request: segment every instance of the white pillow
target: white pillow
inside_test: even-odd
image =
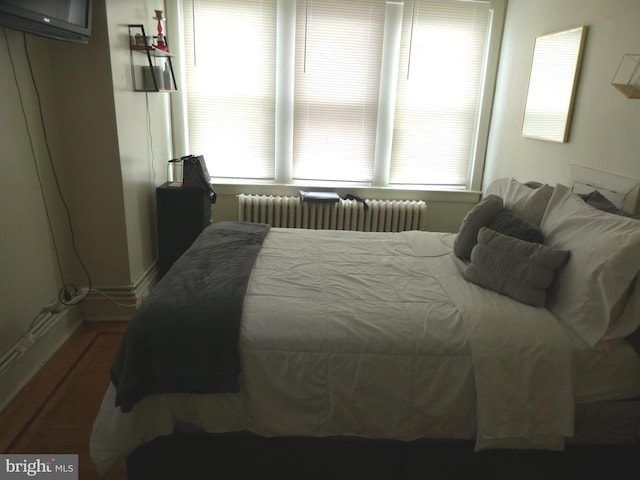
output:
[[[515,213],[535,224],[539,225],[554,189],[550,185],[545,184],[535,189],[527,186],[513,178],[503,178],[493,181],[487,188],[485,195],[496,195],[502,197],[504,202],[504,208],[511,210]]]
[[[632,284],[617,303],[612,312],[611,322],[603,338],[605,340],[625,338],[637,330],[640,326],[640,282],[637,275]],[[637,227],[640,228],[640,222]]]
[[[636,220],[614,215],[594,209],[563,185],[556,185],[540,225],[547,245],[557,249],[565,249],[571,252],[568,262],[557,273],[548,293],[547,307],[571,327],[589,346],[593,346],[604,337],[612,321],[612,314],[617,302],[626,292],[640,270],[640,229]],[[627,331],[617,323],[626,319],[621,317],[616,320],[616,330]]]

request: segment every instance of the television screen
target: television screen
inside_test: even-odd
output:
[[[0,0],[0,24],[13,29],[60,40],[87,43],[91,34],[91,22],[92,0]]]

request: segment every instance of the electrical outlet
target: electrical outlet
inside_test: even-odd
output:
[[[90,290],[86,287],[80,287],[76,292],[72,294],[72,296],[70,300],[65,301],[65,305],[75,305],[79,303],[86,298],[89,291]]]

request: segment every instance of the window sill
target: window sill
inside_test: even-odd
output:
[[[300,190],[334,191],[342,197],[348,193],[352,193],[364,198],[378,198],[394,200],[420,200],[441,202],[466,203],[476,203],[480,198],[481,192],[477,191],[449,189],[443,188],[407,186],[403,188],[398,186],[390,187],[377,187],[354,184],[349,185],[341,184],[339,186],[319,183],[281,184],[239,181],[212,178],[211,182],[217,194],[224,196],[233,196],[243,193],[248,194],[271,195],[282,195],[297,196]]]

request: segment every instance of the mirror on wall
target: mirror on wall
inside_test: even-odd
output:
[[[535,43],[521,135],[537,139],[561,143],[567,142],[572,110],[586,35],[586,25],[558,32],[541,36],[536,39]]]

